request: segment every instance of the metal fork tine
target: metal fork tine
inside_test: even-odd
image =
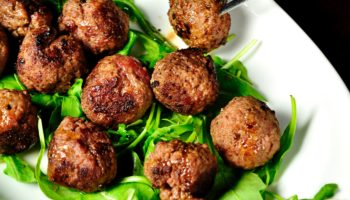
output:
[[[247,0],[230,0],[232,1],[228,1],[223,7],[221,11],[221,14],[224,14],[229,12],[240,5]]]

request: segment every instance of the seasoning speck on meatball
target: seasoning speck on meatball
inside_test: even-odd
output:
[[[221,1],[217,0],[170,0],[170,8],[168,14],[170,22],[174,29],[177,34],[183,39],[185,43],[194,48],[199,48],[204,50],[208,52],[218,47],[223,44],[225,44],[228,36],[231,24],[231,19],[229,14],[220,14],[221,10],[226,1],[224,0]]]
[[[208,106],[214,103],[218,94],[218,84],[216,78],[213,61],[210,57],[205,57],[200,50],[194,49],[187,49],[183,50],[179,50],[168,55],[164,58],[156,63],[155,69],[152,75],[151,83],[156,99],[166,107],[171,110],[182,114],[193,115],[201,112]]]
[[[64,30],[72,33],[74,37],[80,41],[95,54],[99,54],[104,52],[111,53],[115,53],[117,50],[122,48],[127,41],[128,37],[129,23],[128,15],[118,8],[112,0],[68,0],[63,7],[62,13],[59,24],[60,30]]]
[[[279,124],[275,116],[274,111],[270,110],[266,104],[252,97],[237,97],[232,100],[229,103],[211,123],[211,133],[214,145],[228,163],[232,166],[247,169],[252,169],[264,165],[267,161],[271,159],[278,150],[280,146],[280,133]]]
[[[0,90],[0,154],[13,154],[21,152],[28,149],[37,143],[38,139],[37,118],[37,112],[36,108],[32,104],[30,95],[26,91],[4,90]]]
[[[56,39],[56,31],[49,24],[47,17],[38,12],[32,15],[32,26],[23,40],[17,60],[17,73],[22,83],[30,90],[35,90],[44,93],[52,93],[56,92],[63,93],[67,91],[74,82],[76,78],[79,78],[85,74],[87,70],[86,65],[85,58],[82,46],[71,36],[61,36]]]
[[[152,102],[153,97],[150,85],[150,78],[147,71],[138,60],[132,57],[116,55],[106,57],[100,61],[86,79],[86,83],[83,89],[82,98],[82,109],[88,118],[95,123],[107,127],[115,127],[120,123],[130,123],[142,117],[150,106]]]
[[[90,122],[88,122],[78,118],[65,117],[55,132],[52,140],[49,145],[48,154],[49,163],[48,164],[48,174],[49,180],[58,184],[80,190],[86,192],[93,192],[101,189],[109,183],[115,178],[117,171],[117,162],[115,152],[111,142],[106,133],[99,127]]]
[[[9,55],[9,50],[8,39],[6,34],[4,30],[0,27],[0,76],[3,71],[6,65],[7,60]]]
[[[210,151],[207,145],[203,144],[197,144],[185,143],[179,140],[174,140],[170,142],[159,142],[156,144],[155,151],[145,160],[144,169],[145,176],[150,180],[154,187],[160,188],[160,199],[203,199],[212,186],[217,170],[217,161],[214,155]]]

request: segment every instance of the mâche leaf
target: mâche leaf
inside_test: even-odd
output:
[[[24,85],[20,82],[17,75],[15,74],[13,75],[9,75],[4,77],[0,79],[0,89],[6,89],[21,90],[25,90],[25,89]]]
[[[239,181],[235,184],[233,188],[228,191],[222,196],[218,199],[223,200],[252,200],[250,199],[259,200],[263,200],[260,191],[265,190],[266,186],[262,181],[259,176],[254,173],[250,172],[245,172],[239,179]]]
[[[2,159],[6,164],[6,168],[4,169],[4,173],[9,176],[12,177],[18,181],[23,182],[29,183],[33,183],[36,182],[34,174],[34,170],[30,167],[28,163],[26,162],[21,158],[17,155],[4,155],[3,154]]]
[[[333,183],[329,183],[329,184],[324,185],[319,191],[313,198],[313,200],[323,200],[328,199],[333,197],[338,190],[338,185]]]
[[[255,171],[262,179],[267,185],[270,185],[275,179],[278,172],[280,168],[280,166],[286,154],[289,150],[291,148],[296,130],[297,120],[297,110],[295,98],[291,95],[291,112],[292,114],[290,122],[288,126],[285,130],[281,138],[280,143],[280,149],[275,155],[267,164],[260,168]]]

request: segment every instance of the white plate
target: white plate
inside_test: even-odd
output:
[[[350,122],[350,95],[344,84],[329,62],[315,45],[284,11],[272,0],[249,0],[249,2],[231,12],[232,18],[232,28],[231,32],[237,34],[237,39],[214,53],[228,59],[252,39],[257,39],[261,41],[259,48],[250,56],[244,60],[252,79],[269,100],[269,104],[277,113],[282,129],[286,127],[290,114],[290,100],[289,95],[294,95],[298,105],[298,127],[295,142],[292,149],[282,167],[282,174],[272,188],[286,198],[297,193],[300,198],[311,198],[323,184],[331,182],[339,184],[340,190],[336,199],[350,199],[350,149],[349,144],[350,139],[348,126]],[[35,185],[21,184],[0,173],[0,199],[6,199],[21,200],[34,199],[38,200],[46,198]],[[135,0],[156,27],[161,29],[165,36],[171,32],[171,28],[168,22],[166,13],[168,8],[168,0]],[[5,167],[1,165],[1,170]]]

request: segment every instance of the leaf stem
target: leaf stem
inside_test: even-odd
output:
[[[253,48],[258,42],[258,40],[254,39],[248,44],[240,51],[228,62],[220,69],[229,69],[233,63],[234,64],[237,61],[239,60]]]

